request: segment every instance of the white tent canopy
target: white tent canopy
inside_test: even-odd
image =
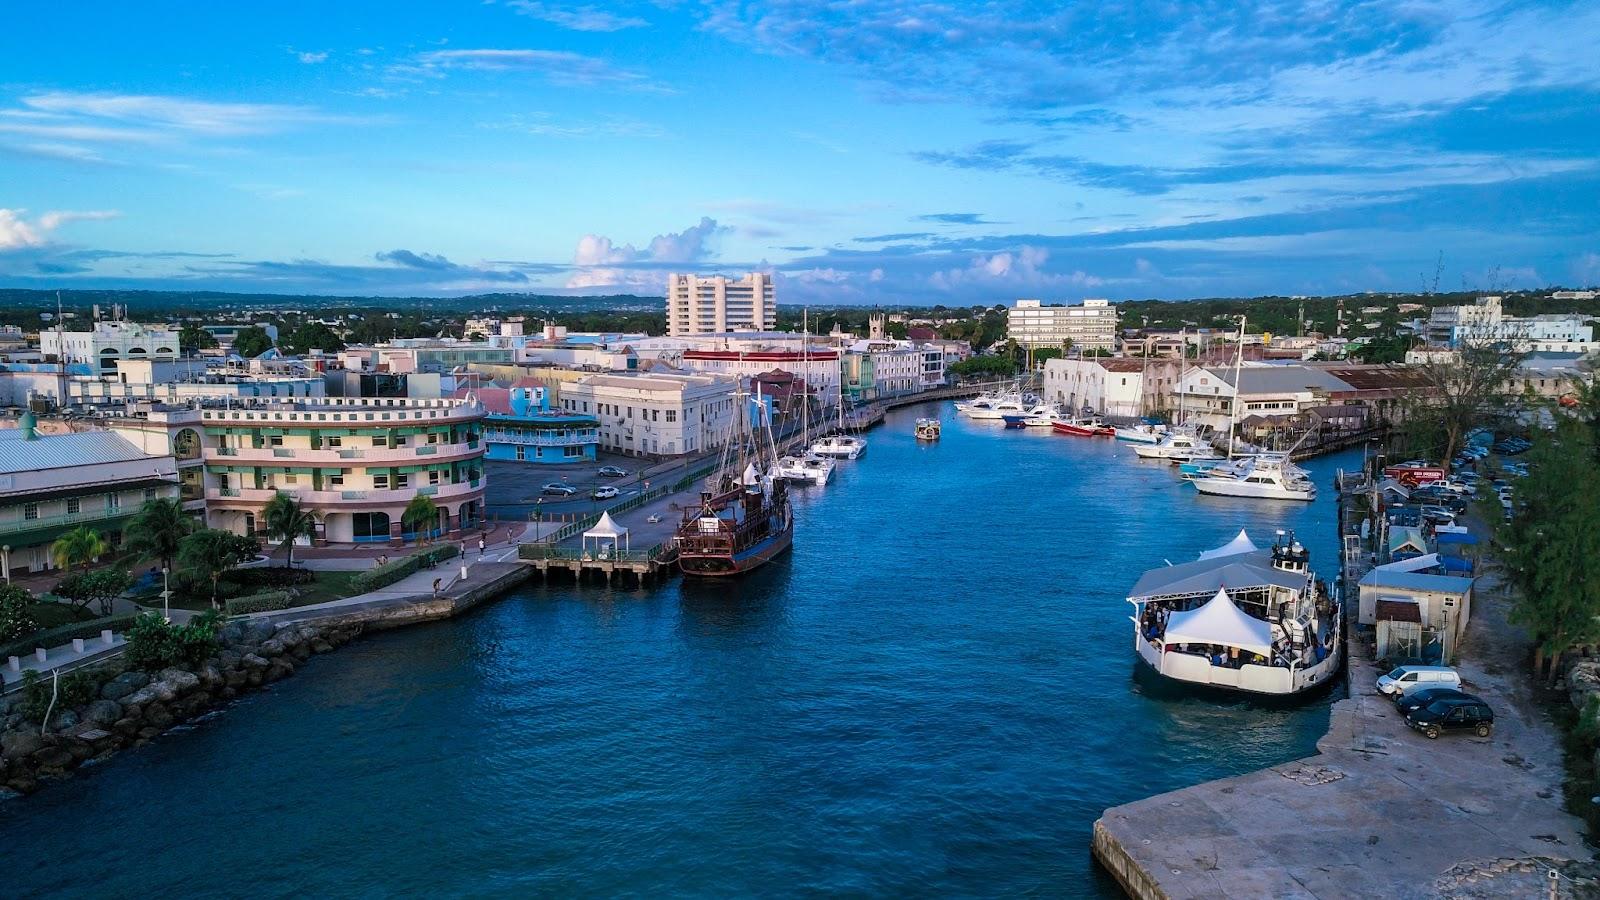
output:
[[[1441,565],[1438,553],[1432,553],[1421,556],[1404,559],[1374,567],[1373,571],[1415,572]]]
[[[1225,545],[1214,549],[1202,552],[1197,559],[1203,560],[1235,555],[1257,551],[1259,548],[1251,540],[1245,530],[1241,529],[1237,536]]]
[[[1270,624],[1243,613],[1231,600],[1224,589],[1204,605],[1195,610],[1172,614],[1166,626],[1164,639],[1167,644],[1213,644],[1233,647],[1270,657],[1272,652],[1272,633]]]
[[[592,538],[595,542],[596,553],[608,542],[614,545],[620,542],[623,550],[629,547],[629,533],[627,528],[619,525],[609,516],[609,512],[603,512],[601,517],[592,528],[582,534],[581,543],[586,555],[589,549],[588,543]]]

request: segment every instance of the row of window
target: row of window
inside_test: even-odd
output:
[[[114,513],[122,509],[122,497],[120,493],[108,493],[99,498],[106,512]],[[84,497],[70,497],[65,500],[65,515],[82,514]],[[23,503],[23,520],[32,521],[40,519],[40,502]],[[146,488],[143,493],[144,502],[158,498],[156,488]]]

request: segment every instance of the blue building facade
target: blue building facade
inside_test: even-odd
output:
[[[477,393],[489,411],[483,423],[487,459],[547,464],[594,461],[599,441],[599,421],[593,416],[551,411],[544,387],[514,387],[507,389],[485,389]]]

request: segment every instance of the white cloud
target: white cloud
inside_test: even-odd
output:
[[[198,134],[223,135],[261,134],[308,123],[338,121],[342,119],[324,114],[311,107],[275,104],[210,102],[172,96],[66,92],[62,91],[25,96],[21,102],[29,109],[68,116],[117,121],[148,129],[167,129]]]
[[[23,218],[27,210],[18,208],[0,208],[0,250],[45,246],[49,241],[50,234],[60,226],[73,221],[102,220],[121,216],[117,211],[48,211],[31,222]]]
[[[329,57],[329,53],[325,51],[317,52],[301,51],[296,53],[298,60],[304,64],[318,64],[326,61]]]
[[[521,14],[571,30],[593,32],[610,32],[639,27],[646,27],[649,23],[640,18],[632,16],[620,16],[588,5],[568,8],[527,0],[511,0],[506,4]]]
[[[953,268],[936,272],[929,277],[929,284],[934,288],[945,291],[967,290],[976,287],[992,289],[1011,288],[1054,288],[1061,289],[1098,287],[1107,283],[1107,279],[1078,270],[1068,273],[1052,273],[1044,270],[1049,258],[1049,250],[1040,247],[1024,245],[1015,250],[974,256],[966,268]]]
[[[498,72],[524,72],[537,75],[555,84],[583,86],[611,86],[643,91],[670,92],[667,88],[654,84],[642,73],[617,67],[606,61],[574,52],[556,50],[483,48],[438,50],[421,53],[409,64],[390,67],[391,74],[399,76],[441,77],[450,70],[468,70]]]
[[[610,237],[587,233],[578,242],[572,262],[579,269],[570,276],[566,287],[575,288],[615,285],[652,285],[662,283],[666,265],[695,262],[713,255],[712,245],[717,237],[730,229],[707,217],[702,217],[699,223],[680,232],[657,235],[641,250],[630,244],[617,244]]]

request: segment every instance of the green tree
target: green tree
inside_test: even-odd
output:
[[[264,329],[253,325],[242,329],[237,333],[232,346],[232,352],[246,358],[255,358],[273,347],[272,340]]]
[[[219,606],[218,590],[221,577],[229,569],[249,560],[259,549],[259,544],[252,539],[220,529],[202,529],[187,536],[181,541],[177,561],[180,566],[198,580],[210,582],[213,607]]]
[[[1519,486],[1519,512],[1502,527],[1503,560],[1510,578],[1518,590],[1510,618],[1530,630],[1535,640],[1534,676],[1541,676],[1545,659],[1551,660],[1551,679],[1558,675],[1560,654],[1576,645],[1600,640],[1600,470],[1594,437],[1586,424],[1573,418],[1560,421],[1553,435],[1539,435],[1530,456],[1530,475]]]
[[[177,665],[197,666],[217,651],[220,645],[217,639],[222,617],[215,609],[193,617],[186,625],[166,622],[161,615],[152,612],[139,615],[127,631],[126,659],[133,668],[154,671]]]
[[[958,376],[1009,377],[1015,374],[1017,369],[1016,360],[1008,355],[979,355],[957,362],[948,367],[948,371]]]
[[[102,616],[112,615],[115,600],[132,586],[133,580],[127,571],[119,568],[108,567],[96,571],[74,573],[57,584],[52,593],[69,600],[77,608],[85,608],[92,602],[97,602]]]
[[[1450,357],[1431,358],[1415,368],[1423,383],[1423,388],[1412,401],[1407,417],[1417,419],[1416,430],[1431,429],[1441,435],[1442,442],[1440,458],[1447,468],[1467,433],[1487,419],[1505,411],[1512,378],[1524,356],[1497,346],[1465,346]]]
[[[187,323],[180,329],[179,338],[180,349],[186,353],[193,353],[203,349],[214,348],[218,346],[218,342],[212,334],[196,323]]]
[[[402,514],[402,523],[405,529],[416,534],[419,543],[425,542],[436,525],[438,518],[438,509],[432,498],[418,493],[407,505]]]
[[[123,538],[125,548],[146,558],[158,560],[163,568],[170,569],[177,554],[182,539],[196,528],[196,521],[183,510],[181,501],[177,499],[159,498],[146,501],[124,529]]]
[[[281,346],[284,352],[297,355],[309,353],[313,349],[332,352],[344,349],[345,343],[330,327],[318,321],[309,321],[301,324],[291,331]]]
[[[0,642],[8,642],[20,639],[40,629],[30,610],[36,599],[25,589],[12,583],[4,583],[0,588]]]
[[[315,532],[315,520],[312,513],[306,509],[292,496],[279,491],[265,506],[263,512],[264,530],[269,538],[281,541],[286,554],[286,566],[292,568],[294,541],[301,537],[312,537]]]
[[[100,533],[87,526],[80,526],[61,535],[51,546],[51,557],[59,567],[69,569],[80,566],[86,571],[93,560],[107,553],[110,547]]]

